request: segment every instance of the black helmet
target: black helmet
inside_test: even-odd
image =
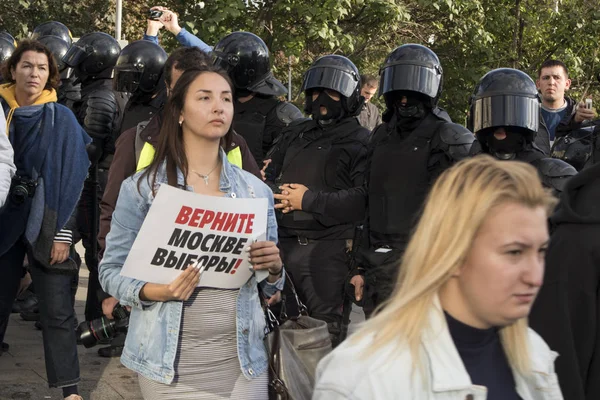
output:
[[[358,69],[348,58],[338,55],[327,55],[317,59],[305,73],[301,90],[306,93],[305,111],[310,114],[312,99],[310,95],[310,91],[321,88],[333,90],[342,94],[342,106],[347,115],[354,115],[360,110],[364,100],[360,94],[361,88],[360,74]]]
[[[72,41],[72,35],[69,29],[65,25],[60,22],[56,21],[50,21],[41,24],[34,28],[32,33],[31,38],[35,40],[38,40],[43,37],[48,36],[56,36],[60,38],[64,41],[71,47]]]
[[[501,68],[490,71],[481,78],[475,89],[470,101],[469,113],[467,128],[477,135],[483,131],[499,127],[511,127],[525,134],[527,139],[530,143],[537,133],[539,125],[539,102],[538,93],[535,83],[527,74],[519,70],[508,68]]]
[[[590,126],[569,132],[566,136],[557,137],[552,148],[551,157],[562,160],[570,164],[579,171],[582,170],[592,155],[597,134],[595,131],[596,126]]]
[[[221,39],[214,47],[212,54],[213,54],[214,64],[224,68],[228,73],[233,82],[236,89],[259,93],[261,94],[278,96],[287,94],[287,90],[283,84],[273,77],[270,66],[269,51],[263,40],[254,34],[247,32],[234,32]]]
[[[116,39],[105,33],[99,32],[95,32],[84,35],[75,43],[71,47],[67,53],[63,58],[64,63],[68,66],[72,68],[81,81],[85,81],[88,77],[91,78],[102,76],[109,78],[112,73],[112,69],[115,65],[119,56],[121,49]]]
[[[394,92],[399,91],[404,91],[417,93],[429,100],[427,105],[432,108],[436,105],[442,92],[443,72],[439,59],[435,53],[427,47],[417,44],[406,44],[398,47],[389,54],[380,69],[380,79],[379,94],[384,96],[388,110],[393,108]]]
[[[115,91],[132,93],[136,92],[147,93],[154,93],[159,83],[167,57],[166,53],[158,44],[145,40],[138,40],[127,45],[121,52],[114,68],[114,78],[113,83]]]
[[[4,37],[0,37],[0,64],[7,60],[13,53],[16,47],[13,42],[9,41],[8,39]]]
[[[9,32],[5,31],[0,31],[0,38],[3,38],[7,40],[11,43],[12,43],[15,48],[17,47],[17,42],[15,39]]]
[[[56,61],[59,72],[62,74],[62,72],[68,69],[67,65],[62,61],[62,59],[68,51],[70,46],[67,42],[56,36],[45,36],[38,39],[38,41],[45,45],[52,53]]]

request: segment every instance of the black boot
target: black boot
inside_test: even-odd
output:
[[[39,321],[40,319],[39,309],[35,308],[37,309],[35,309],[31,311],[24,311],[20,312],[20,317],[25,321]]]
[[[110,346],[98,349],[98,355],[102,357],[110,358],[115,357],[120,357],[122,353],[124,346],[118,346],[112,345]]]
[[[12,308],[12,313],[21,313],[21,312],[37,310],[38,308],[38,300],[36,295],[28,290],[20,295],[14,302]]]

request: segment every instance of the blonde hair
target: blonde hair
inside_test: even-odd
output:
[[[376,315],[363,326],[356,336],[357,340],[367,335],[375,335],[375,340],[367,351],[371,353],[400,338],[400,344],[409,347],[413,360],[413,368],[420,366],[419,359],[421,338],[429,323],[429,313],[435,297],[441,288],[465,261],[480,227],[493,208],[507,202],[513,202],[533,208],[544,207],[549,215],[556,204],[556,200],[549,191],[543,188],[535,168],[525,162],[511,161],[500,161],[485,155],[462,161],[444,172],[436,182],[428,196],[423,213],[408,245],[400,266],[399,277],[394,291],[389,300],[378,308]],[[514,369],[526,374],[530,372],[530,356],[527,340],[528,323],[525,317],[500,330],[500,337],[509,362]]]

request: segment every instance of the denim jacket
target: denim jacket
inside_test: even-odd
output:
[[[124,304],[132,307],[128,332],[121,360],[124,365],[150,379],[167,384],[173,381],[175,374],[174,367],[177,349],[183,305],[183,301],[149,302],[140,300],[139,293],[145,282],[119,275],[122,267],[153,200],[149,179],[141,179],[139,193],[137,186],[141,172],[123,181],[113,217],[110,231],[106,239],[106,250],[99,268],[99,277],[103,289]],[[268,369],[267,353],[263,342],[266,324],[257,289],[257,284],[254,274],[239,291],[236,310],[237,350],[241,371],[247,379],[256,378]],[[267,240],[277,242],[277,229],[272,192],[262,181],[228,162],[225,153],[221,149],[222,171],[220,177],[220,189],[227,198],[267,198],[269,202]],[[261,288],[267,297],[283,289],[284,276],[275,283],[261,282]],[[156,184],[167,182],[166,171],[164,165],[157,172]],[[183,185],[183,174],[178,170],[178,183]],[[188,185],[185,190],[193,191]]]

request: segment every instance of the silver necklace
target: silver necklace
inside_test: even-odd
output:
[[[209,177],[215,170],[219,165],[220,163],[220,159],[210,172],[207,172],[209,173],[205,175],[193,170],[190,171],[204,179],[205,185],[207,185],[208,187],[209,181]]]

